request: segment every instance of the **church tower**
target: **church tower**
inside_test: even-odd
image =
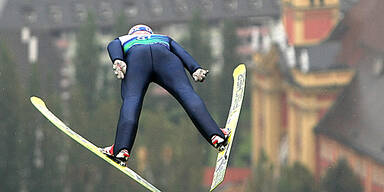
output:
[[[262,149],[270,161],[278,168],[281,164],[299,162],[308,168],[313,174],[316,170],[317,152],[317,140],[314,128],[333,103],[344,86],[348,84],[355,72],[337,61],[338,54],[342,47],[339,40],[329,40],[328,38],[339,20],[339,0],[282,0],[282,6],[281,21],[285,32],[286,46],[278,45],[269,41],[270,32],[262,34],[262,44],[272,44],[272,46],[266,46],[253,55],[254,67],[252,81],[252,161],[255,166]],[[263,31],[273,31],[271,28]]]
[[[339,0],[282,0],[282,18],[286,31],[289,44],[297,46],[311,45],[316,44],[325,39],[339,20]]]

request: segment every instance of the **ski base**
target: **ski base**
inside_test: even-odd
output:
[[[67,126],[49,110],[43,100],[37,97],[33,96],[30,99],[33,105],[52,123],[60,130],[77,142],[89,150],[96,155],[103,159],[110,164],[143,186],[149,190],[153,192],[160,192],[160,190],[155,187],[135,172],[127,167],[120,165],[111,159],[101,152],[100,152],[99,148],[78,134],[71,129]]]
[[[230,128],[231,132],[228,139],[228,143],[224,151],[218,153],[218,155],[214,172],[213,180],[211,186],[210,191],[212,191],[219,185],[223,182],[227,167],[230,153],[233,142],[233,140],[235,133],[237,124],[239,117],[243,99],[245,87],[246,72],[246,68],[244,64],[240,64],[240,65],[236,67],[233,73],[233,77],[234,81],[233,85],[233,89],[231,105],[229,113],[226,124],[226,128]]]

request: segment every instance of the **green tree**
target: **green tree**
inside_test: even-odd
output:
[[[317,192],[316,187],[315,180],[313,176],[308,169],[307,169],[302,165],[300,163],[296,162],[293,166],[284,167],[281,169],[281,173],[278,181],[277,192]]]
[[[42,192],[57,191],[64,188],[63,178],[65,178],[65,168],[62,161],[65,152],[63,147],[67,143],[63,139],[63,135],[33,107],[29,101],[25,104],[28,109],[24,110],[28,113],[25,117],[24,122],[24,128],[27,132],[23,136],[24,139],[25,153],[30,153],[31,158],[27,160],[24,160],[25,164],[30,170],[29,182],[28,189],[31,191],[40,191]],[[49,107],[53,110],[55,114],[61,114],[61,102],[58,95],[51,93],[53,94],[48,94],[46,98],[49,98]],[[45,94],[40,94],[37,87],[41,84],[38,79],[34,85],[37,85],[31,93],[26,96],[26,98],[33,93],[38,93],[37,95],[41,96]],[[39,77],[38,73],[35,74]]]
[[[0,41],[0,80],[1,84],[0,93],[0,116],[2,119],[0,122],[0,153],[3,154],[0,158],[0,191],[19,191],[20,179],[17,170],[21,171],[21,166],[15,157],[18,157],[20,145],[19,144],[19,134],[21,127],[22,116],[20,114],[22,108],[21,87],[16,70],[16,65],[4,43]]]
[[[126,35],[128,32],[131,26],[130,26],[131,24],[127,18],[124,13],[124,10],[121,10],[119,14],[117,16],[115,20],[114,27],[113,25],[112,33],[117,36],[119,36]]]
[[[194,10],[193,13],[192,18],[188,21],[187,26],[188,31],[181,43],[183,46],[201,66],[202,68],[210,70],[212,69],[212,64],[214,60],[212,53],[211,42],[211,29],[206,21],[204,21],[199,10]],[[215,105],[213,102],[215,99],[215,93],[214,95],[215,88],[214,77],[211,75],[209,73],[207,79],[202,83],[194,83],[197,92],[204,101],[209,111],[214,118],[217,116],[215,112]],[[208,163],[212,161],[212,160],[216,154],[212,153],[207,153],[203,155],[207,158],[203,161]],[[222,122],[218,122],[219,124]]]
[[[116,101],[120,101],[121,96],[120,95],[120,81],[117,81],[112,71],[112,64],[113,63],[109,62],[108,63],[103,65],[101,69],[103,78],[103,84],[101,89],[100,97],[104,100],[108,99],[112,99]],[[129,29],[130,25],[126,16],[125,15],[123,9],[117,16],[114,24],[111,31],[112,35],[114,35],[115,36],[111,38],[115,38],[127,34]],[[103,49],[104,52],[107,49]]]
[[[213,92],[215,99],[211,101],[217,115],[217,122],[226,122],[226,120],[230,105],[232,96],[232,85],[233,79],[232,75],[235,68],[241,62],[241,58],[237,51],[237,48],[239,44],[239,39],[237,35],[238,20],[230,19],[224,19],[221,28],[223,50],[222,51],[222,57],[223,65],[220,73],[215,80],[215,91]],[[249,152],[251,147],[250,130],[250,113],[248,101],[249,99],[249,93],[246,88],[244,95],[245,94],[243,105],[239,121],[235,142],[233,148],[233,157],[232,165],[239,166],[249,166],[250,158]],[[247,75],[249,80],[249,72]]]
[[[75,66],[76,74],[76,80],[75,85],[71,91],[70,108],[70,125],[78,133],[97,145],[102,146],[112,145],[113,141],[118,117],[118,104],[120,99],[113,91],[117,93],[119,82],[112,78],[108,79],[108,76],[112,76],[111,67],[102,68],[100,61],[101,48],[97,40],[96,36],[98,29],[94,21],[93,15],[90,13],[86,21],[79,30],[77,37],[77,45]],[[76,163],[71,163],[66,172],[67,181],[73,191],[108,191],[113,189],[113,191],[119,191],[127,188],[140,190],[141,186],[134,182],[126,182],[126,178],[103,161],[89,153],[83,147],[71,142],[70,162],[78,162]],[[116,85],[116,90],[107,88],[112,84]],[[101,87],[96,87],[100,85],[97,82],[101,83]]]
[[[344,159],[340,159],[336,164],[336,165],[329,168],[325,175],[322,179],[321,184],[322,190],[326,192],[362,192],[363,190],[359,177],[355,174],[348,164],[348,162]]]
[[[248,186],[247,191],[252,192],[250,191],[265,192],[275,192],[276,190],[276,181],[274,177],[274,169],[273,165],[268,159],[263,149],[260,153],[259,158],[255,167],[253,168],[252,177],[250,181],[249,188]]]
[[[98,95],[97,92],[97,84],[100,66],[100,59],[101,49],[96,37],[97,33],[97,28],[94,17],[92,13],[88,13],[87,19],[81,26],[76,36],[77,43],[76,50],[75,64],[76,74],[76,83],[78,86],[80,94],[84,95],[84,102],[86,102],[86,108],[90,110],[94,109],[96,100]]]
[[[21,164],[29,164],[31,165],[23,169],[28,170],[30,177],[28,179],[28,188],[33,191],[46,191],[49,185],[44,185],[46,180],[45,179],[48,172],[44,169],[45,163],[48,163],[48,167],[54,163],[50,162],[46,162],[46,157],[53,154],[51,153],[41,153],[44,151],[54,151],[54,148],[45,148],[44,150],[42,144],[44,139],[43,124],[43,118],[34,108],[29,102],[23,102],[25,114],[23,124],[23,134],[20,136],[23,137],[22,142],[23,150],[24,154],[27,154],[27,158],[21,160]],[[31,69],[31,74],[28,85],[29,89],[28,91],[29,95],[37,95],[41,96],[40,89],[39,71],[37,63],[33,63]],[[26,94],[24,98],[29,98]]]
[[[209,26],[202,18],[200,13],[197,9],[196,12],[195,10],[191,19],[188,23],[188,32],[187,36],[183,41],[183,43],[188,50],[188,51],[196,60],[201,65],[206,68],[210,68],[213,61],[212,53],[210,43],[210,30],[211,30]]]
[[[74,130],[93,142],[99,134],[99,123],[103,121],[104,117],[96,115],[99,107],[99,94],[97,85],[100,79],[99,74],[101,65],[100,58],[101,48],[97,39],[97,33],[99,29],[95,23],[94,17],[92,13],[88,12],[86,21],[81,26],[76,35],[77,45],[76,43],[75,70],[76,81],[71,89],[71,98],[69,101],[69,123]],[[69,184],[74,191],[85,191],[89,190],[94,191],[98,190],[101,185],[104,174],[102,174],[105,166],[101,166],[101,161],[85,151],[87,150],[72,141],[70,144],[69,161],[65,182]]]
[[[189,21],[187,25],[188,31],[186,36],[181,43],[186,49],[201,66],[205,69],[211,69],[212,65],[213,59],[210,41],[211,37],[210,36],[210,31],[211,29],[207,23],[203,20],[201,16],[200,11],[195,10],[190,21]],[[197,91],[201,97],[205,100],[208,107],[212,109],[210,101],[214,99],[212,94],[213,90],[213,79],[209,74],[208,77],[203,83],[195,84],[197,88]]]
[[[43,117],[35,111],[29,100],[29,95],[41,95],[40,90],[39,70],[37,63],[32,64],[30,76],[28,83],[24,86],[19,83],[19,77],[17,72],[16,65],[5,45],[1,41],[0,46],[0,81],[2,82],[0,92],[0,116],[5,118],[0,123],[0,152],[7,155],[0,156],[0,178],[0,191],[21,191],[25,190],[38,191],[50,191],[61,188],[57,182],[45,182],[49,179],[55,181],[59,175],[56,169],[45,169],[48,167],[55,167],[55,161],[50,161],[47,159],[55,159],[57,156],[56,152],[58,148],[56,140],[50,142],[46,138],[54,138],[52,135],[46,136],[45,128],[42,122]]]
[[[145,108],[140,121],[139,136],[143,139],[138,139],[138,145],[148,148],[148,170],[152,173],[145,176],[148,178],[153,178],[155,185],[164,190],[172,192],[185,191],[190,192],[201,191],[201,175],[203,174],[204,148],[208,146],[186,115],[181,108],[171,107],[160,107],[156,108]],[[175,119],[169,114],[179,114],[181,118]]]
[[[219,122],[225,122],[228,111],[228,105],[230,105],[231,98],[232,94],[232,73],[234,69],[240,62],[239,56],[236,49],[238,45],[238,38],[236,33],[237,27],[236,20],[227,19],[223,21],[223,25],[221,29],[223,50],[222,51],[223,64],[222,69],[220,74],[217,78],[217,87],[218,91],[214,91],[216,99],[212,101],[215,102],[216,109],[218,116]],[[224,84],[226,86],[220,86]]]

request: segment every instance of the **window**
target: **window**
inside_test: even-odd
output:
[[[381,180],[381,177],[383,173],[382,174],[383,170],[384,169],[380,169],[380,167],[376,165],[372,165],[373,169],[372,167],[372,179],[374,183],[379,184],[383,184],[384,182],[381,182],[384,180]]]
[[[176,12],[179,14],[185,14],[185,12],[186,12],[188,8],[186,3],[185,0],[174,0]]]
[[[201,5],[203,9],[207,11],[211,11],[213,7],[213,4],[211,0],[201,0]]]
[[[260,32],[258,28],[257,28],[253,30],[252,29],[251,38],[251,46],[253,50],[258,51],[259,51],[260,47],[261,37]]]
[[[124,8],[124,11],[125,15],[129,17],[133,17],[137,15],[138,11],[138,7],[136,6],[134,2],[130,1],[127,1],[123,3],[124,5],[123,4]]]
[[[87,13],[85,5],[81,3],[76,3],[76,1],[73,5],[73,9],[74,13],[73,15],[77,21],[85,21],[86,17],[87,17]]]
[[[262,1],[260,0],[249,0],[248,3],[250,8],[255,9],[261,8],[263,5]]]
[[[28,23],[35,23],[37,20],[37,14],[34,8],[30,5],[26,5],[22,7],[20,11],[23,16],[25,21]]]
[[[236,11],[238,7],[238,0],[224,0],[224,4],[226,12],[227,11]]]
[[[295,48],[292,46],[288,46],[288,48],[286,50],[286,57],[288,58],[286,58],[288,66],[291,68],[295,67],[296,65],[296,57]]]
[[[310,5],[313,6],[314,6],[314,0],[310,0]]]
[[[295,124],[295,144],[296,158],[298,158],[300,159],[302,155],[302,144],[303,146],[302,139],[302,123],[301,112],[297,111],[295,117],[294,116],[295,120],[293,121],[297,122]],[[294,109],[297,110],[299,109]]]
[[[289,147],[289,143],[288,136],[286,133],[280,140],[280,147],[279,158],[280,162],[282,165],[286,165],[288,162]]]
[[[258,127],[259,126],[260,133],[261,137],[260,136],[261,142],[260,140],[261,146],[261,147],[265,147],[266,143],[265,145],[266,132],[265,128],[264,123],[263,113],[261,112],[259,112],[259,114],[257,118],[258,118],[259,123]],[[260,97],[261,99],[261,96]]]
[[[378,57],[374,59],[372,67],[372,71],[375,76],[381,76],[383,72],[384,67],[383,66],[383,59],[380,57]]]
[[[58,24],[62,23],[63,19],[63,12],[61,8],[59,6],[55,5],[49,5],[48,10],[49,10],[49,14],[50,18],[54,23]]]
[[[265,53],[269,51],[271,46],[271,39],[269,35],[270,34],[264,34],[262,37],[262,51]]]
[[[256,96],[257,101],[259,104],[257,108],[256,109],[256,114],[255,118],[259,119],[258,120],[257,125],[256,125],[259,130],[260,137],[259,135],[259,137],[261,146],[259,147],[264,148],[265,146],[265,126],[263,113],[264,103],[263,93],[260,88],[256,88],[256,92],[258,96],[257,98]]]
[[[366,174],[366,170],[365,163],[363,159],[360,158],[362,157],[358,157],[356,160],[355,169],[356,172],[360,177],[365,178]]]
[[[150,3],[151,11],[153,15],[158,16],[162,14],[163,13],[163,9],[162,4],[160,0],[150,0]]]
[[[102,14],[102,19],[104,19],[106,21],[112,21],[113,19],[113,11],[110,3],[108,2],[101,2],[100,6],[101,16]]]
[[[306,49],[302,49],[300,54],[300,58],[301,70],[302,72],[307,73],[309,70],[310,66],[309,59],[308,50]]]
[[[326,160],[331,161],[330,154],[330,146],[327,142],[327,140],[323,140],[320,147],[320,156],[321,158]]]

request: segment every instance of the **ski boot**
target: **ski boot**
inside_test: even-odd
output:
[[[126,166],[127,164],[128,159],[130,156],[127,149],[123,149],[115,156],[113,153],[114,145],[111,146],[103,148],[99,148],[100,152],[101,152],[111,159],[117,163],[122,166]]]
[[[213,135],[211,139],[212,145],[220,152],[224,151],[228,143],[228,138],[231,132],[232,131],[228,128],[220,128],[220,129],[223,133],[224,134],[224,138],[221,137],[217,135]]]

